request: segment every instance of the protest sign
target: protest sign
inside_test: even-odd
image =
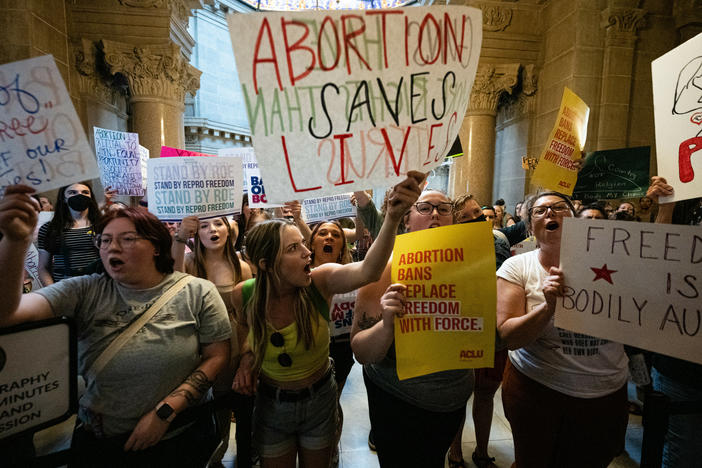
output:
[[[652,62],[652,78],[658,174],[666,179],[667,183],[673,186],[674,192],[673,196],[659,198],[659,203],[665,203],[693,198],[702,196],[702,52],[702,33],[698,35]]]
[[[510,255],[512,256],[517,255],[535,250],[538,246],[536,240],[534,236],[531,236],[518,243],[511,246],[510,249]]]
[[[190,151],[188,150],[175,148],[166,146],[161,147],[160,157],[173,157],[196,156],[202,156],[213,157],[214,155],[207,154]]]
[[[538,163],[531,180],[533,184],[568,195],[572,195],[578,175],[577,167],[573,162],[580,158],[586,139],[589,114],[589,107],[573,92],[569,88],[565,87],[558,115],[545,147],[540,156]]]
[[[496,314],[496,293],[494,244],[491,226],[486,221],[423,230],[398,236],[394,247],[392,265],[392,282],[407,285],[405,315],[401,318],[395,318],[394,330],[398,377],[404,379],[445,370],[490,367],[494,366],[494,349]]]
[[[586,155],[583,167],[577,177],[577,182],[572,197],[576,199],[584,200],[637,198],[645,195],[649,184],[650,147],[645,147],[626,148],[591,152]]]
[[[100,171],[100,177],[103,187],[110,187],[115,190],[117,195],[144,196],[141,156],[138,134],[93,127],[94,133],[95,151]]]
[[[148,161],[150,157],[150,151],[146,148],[140,145],[139,146],[139,153],[141,170],[142,186],[145,190],[147,185],[148,167]]]
[[[29,434],[62,421],[75,412],[77,404],[76,345],[74,330],[69,320],[65,318],[54,318],[49,320],[24,324],[0,330],[0,439],[24,433]]]
[[[347,217],[356,217],[356,208],[351,202],[350,194],[342,194],[330,196],[308,199],[303,200],[302,205],[303,216],[306,222],[310,223]]]
[[[24,268],[33,279],[38,279],[39,259],[39,252],[34,244],[30,244],[30,245],[25,256],[24,264]]]
[[[626,344],[702,364],[702,335],[701,310],[702,276],[699,269],[702,264],[702,235],[698,227],[601,220],[565,218],[561,243],[561,265],[565,279],[565,295],[557,300],[555,326],[568,330]]]
[[[173,158],[153,158],[148,160],[148,209],[162,221],[179,221],[184,217],[193,215],[204,218],[228,215],[241,210],[242,192],[242,176],[241,161],[237,158],[207,158],[186,156]]]
[[[330,317],[329,328],[331,337],[339,337],[346,336],[347,338],[350,333],[353,321],[353,315],[358,291],[355,290],[350,292],[341,294],[335,294],[332,299],[330,310]]]
[[[466,111],[477,66],[482,37],[481,10],[462,6],[431,6],[381,10],[277,12],[228,15],[228,19],[236,63],[248,116],[256,156],[267,185],[269,203],[344,193],[379,186],[390,186],[401,181],[408,170],[428,171],[440,165],[456,137]],[[257,38],[251,41],[240,41],[241,37]]]
[[[252,208],[271,208],[283,206],[282,204],[268,203],[266,191],[264,187],[259,167],[252,147],[242,147],[238,148],[228,148],[219,150],[218,155],[229,157],[240,157],[242,161],[244,180],[244,193],[248,193],[249,206]]]
[[[98,167],[80,121],[52,56],[46,55],[16,62],[0,65],[0,197],[8,185],[21,183],[31,186],[39,192],[46,191],[83,180],[95,178],[99,175]]]

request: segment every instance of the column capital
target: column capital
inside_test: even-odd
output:
[[[100,47],[104,54],[104,60],[111,74],[119,73],[125,76],[128,82],[132,98],[158,98],[172,101],[182,108],[186,92],[193,94],[198,90],[201,72],[187,62],[179,47],[172,43],[167,45],[151,45],[142,47],[113,41],[101,40]]]
[[[602,26],[606,29],[608,45],[632,46],[636,40],[638,30],[646,26],[645,18],[647,10],[638,8],[620,7],[608,7],[601,12]]]
[[[468,114],[486,114],[495,116],[497,112],[497,108],[500,96],[505,92],[511,94],[519,79],[519,64],[480,64],[478,68],[471,92]]]
[[[125,98],[126,94],[126,89],[115,82],[111,79],[100,72],[100,68],[97,63],[97,54],[98,50],[96,42],[82,37],[79,41],[72,44],[74,65],[77,73],[79,90],[81,96],[86,96],[99,102],[115,106],[117,105],[117,101]]]

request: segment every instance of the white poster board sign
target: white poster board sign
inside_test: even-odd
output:
[[[252,147],[239,147],[237,148],[226,148],[218,151],[218,156],[223,157],[237,157],[241,158],[242,162],[244,182],[244,193],[248,193],[248,199],[250,208],[271,208],[283,206],[282,204],[269,203],[260,170]]]
[[[311,223],[316,222],[356,216],[356,208],[351,202],[351,198],[350,194],[342,194],[302,200],[303,217],[307,223]]]
[[[555,321],[557,327],[626,344],[702,364],[702,326],[700,313],[702,286],[702,233],[698,227],[604,220],[565,218],[561,243],[561,267],[565,275],[566,293],[557,302]]]
[[[145,191],[147,186],[148,166],[147,164],[150,157],[150,151],[146,148],[140,145],[139,146],[139,154],[141,173],[142,186]]]
[[[162,221],[181,221],[184,217],[193,215],[204,218],[230,215],[241,210],[242,192],[242,173],[241,160],[237,158],[201,157],[185,156],[187,157],[172,157],[152,158],[148,160],[148,209]]]
[[[255,153],[267,186],[269,203],[351,192],[377,186],[391,186],[402,180],[408,170],[428,171],[440,165],[453,144],[466,112],[479,57],[482,37],[482,18],[480,10],[463,6],[434,6],[382,10],[326,11],[274,12],[229,15],[228,20],[236,63],[249,120]]]
[[[140,149],[138,134],[94,127],[94,134],[95,150],[100,171],[100,177],[103,187],[110,187],[115,190],[117,195],[138,196],[144,196],[144,191],[142,169],[142,153]]]
[[[661,203],[688,199],[702,196],[702,33],[698,35],[652,62],[652,76],[658,175],[666,178],[668,184],[673,185],[675,195],[660,198]]]
[[[67,322],[62,319],[51,319],[50,324],[25,324],[17,331],[4,330],[0,335],[0,440],[24,432],[32,432],[56,423],[68,417],[75,409],[76,397],[75,339]]]
[[[47,191],[80,181],[97,177],[99,173],[93,152],[86,138],[83,128],[52,56],[46,55],[16,62],[0,65],[0,197],[8,185],[21,183],[35,188],[37,192]]]

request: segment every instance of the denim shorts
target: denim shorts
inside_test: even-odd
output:
[[[334,442],[337,417],[337,388],[335,379],[327,377],[327,382],[305,399],[293,402],[285,401],[279,401],[261,391],[257,391],[254,413],[254,443],[260,456],[266,458],[272,458],[281,456],[298,447],[310,450],[317,450],[332,446]]]

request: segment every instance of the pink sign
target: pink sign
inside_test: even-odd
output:
[[[190,151],[188,150],[175,148],[166,146],[161,147],[160,157],[172,157],[195,156],[203,156],[214,157],[214,155],[207,154]]]

